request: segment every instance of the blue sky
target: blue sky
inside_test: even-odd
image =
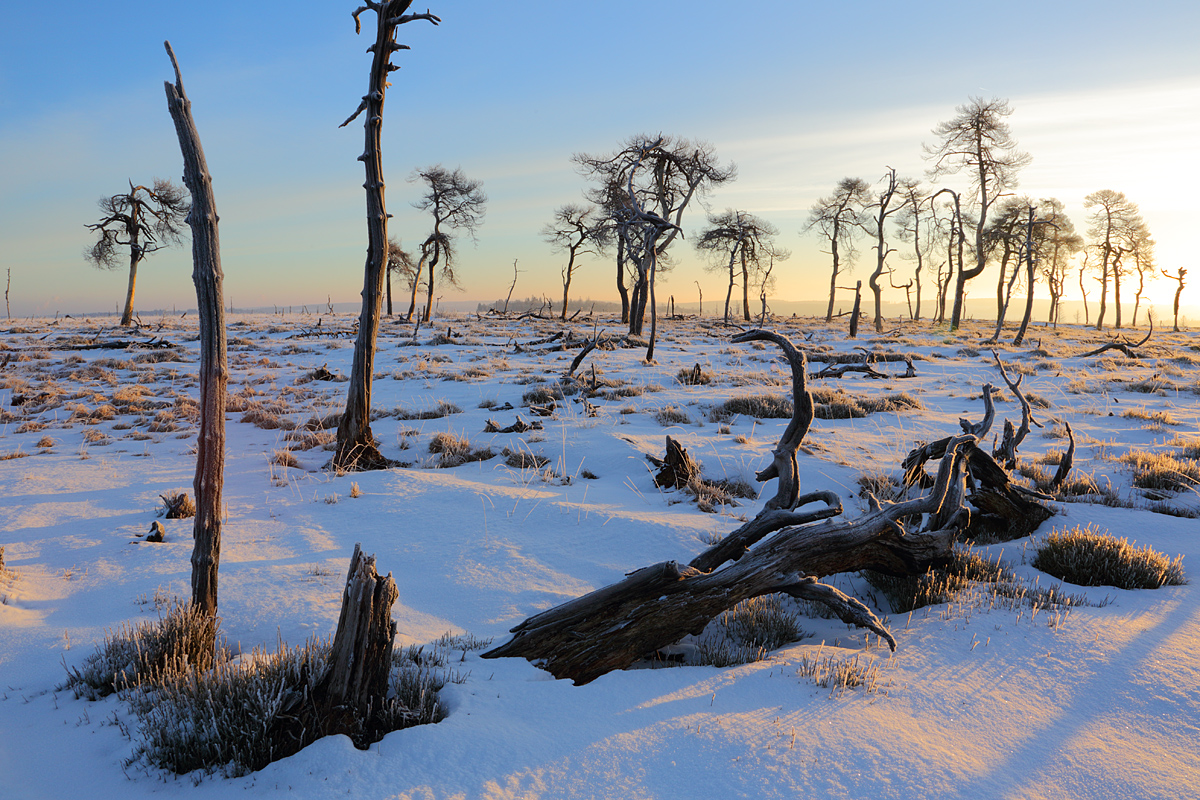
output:
[[[450,2],[430,7],[444,22],[407,24],[385,110],[384,161],[392,234],[412,244],[425,236],[425,219],[410,205],[420,191],[405,179],[414,168],[440,162],[483,180],[491,202],[476,245],[463,244],[459,271],[467,290],[445,299],[495,299],[506,292],[514,257],[523,271],[515,294],[560,294],[559,258],[537,235],[558,205],[579,200],[585,184],[570,166],[571,153],[608,151],[630,134],[662,131],[713,142],[720,158],[738,164],[740,179],[709,198],[710,208],[740,207],[776,223],[794,256],[780,271],[779,298],[820,299],[828,282],[817,240],[800,234],[809,205],[848,174],[876,181],[890,165],[907,175],[922,176],[921,144],[971,95],[1011,99],[1013,131],[1035,160],[1022,176],[1020,191],[1063,199],[1079,225],[1084,194],[1105,187],[1125,192],[1140,205],[1158,242],[1162,267],[1188,266],[1190,180],[1200,175],[1200,58],[1194,53],[1200,10],[1192,4],[1042,3],[977,4],[625,2],[594,4],[538,1],[518,4]],[[92,269],[82,258],[99,197],[157,176],[179,179],[182,164],[161,85],[172,74],[161,41],[173,41],[213,175],[220,216],[227,297],[240,307],[357,301],[366,246],[360,121],[339,130],[366,87],[369,38],[354,35],[353,3],[134,3],[63,3],[5,8],[0,53],[0,270],[11,269],[13,314],[113,310],[123,299],[125,274]],[[188,250],[155,254],[140,271],[137,308],[194,305]],[[686,240],[665,289],[691,300],[698,279],[710,298],[722,293],[721,277],[706,273]],[[594,261],[575,278],[579,296],[615,300],[609,261]],[[705,224],[700,207],[685,219],[685,234]],[[986,275],[971,295],[985,296]]]

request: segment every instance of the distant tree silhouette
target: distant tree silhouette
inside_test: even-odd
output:
[[[1166,278],[1177,281],[1177,287],[1174,296],[1173,311],[1174,309],[1174,319],[1173,332],[1179,332],[1179,308],[1181,295],[1185,285],[1185,281],[1187,270],[1181,267],[1177,270],[1177,275],[1172,276],[1163,269],[1162,273]]]
[[[393,315],[392,275],[396,275],[403,279],[414,295],[418,281],[417,266],[409,252],[405,251],[397,240],[389,237],[388,246],[386,297],[386,312],[389,317]]]
[[[99,222],[85,226],[99,235],[97,241],[85,254],[86,259],[99,268],[116,269],[119,265],[119,251],[128,247],[129,278],[125,303],[120,326],[131,325],[138,267],[146,255],[181,241],[185,219],[190,207],[187,191],[169,181],[156,178],[152,188],[141,185],[134,186],[129,180],[129,191],[100,199],[98,203],[102,216]]]
[[[1005,119],[1013,112],[1006,100],[973,98],[966,104],[956,108],[957,115],[953,119],[938,124],[932,131],[940,142],[924,146],[926,157],[934,163],[927,173],[932,180],[967,169],[973,194],[971,204],[975,212],[975,266],[967,270],[960,262],[955,289],[951,328],[957,331],[961,322],[966,283],[982,273],[986,265],[987,254],[984,237],[991,207],[1001,195],[1017,186],[1017,173],[1032,160],[1029,155],[1017,149],[1017,143]]]
[[[652,329],[647,358],[652,358],[656,323],[654,316],[654,280],[659,267],[664,263],[669,246],[681,232],[683,214],[692,200],[735,178],[736,167],[720,165],[711,144],[666,135],[630,137],[614,154],[599,155],[577,154],[572,158],[582,173],[598,182],[588,196],[607,211],[618,228],[618,246],[637,270],[637,280],[630,300],[629,333],[636,335],[642,334],[647,303],[651,305]]]
[[[1052,224],[1046,226],[1042,249],[1038,262],[1041,274],[1050,294],[1050,306],[1046,322],[1056,327],[1058,322],[1059,309],[1067,277],[1067,270],[1073,258],[1083,248],[1083,238],[1076,232],[1073,222],[1066,214],[1064,204],[1056,198],[1039,200],[1039,216]]]
[[[900,239],[912,245],[912,258],[916,263],[911,283],[915,283],[915,309],[911,310],[912,320],[921,320],[922,284],[922,276],[934,239],[934,223],[929,194],[919,180],[907,178],[900,181],[898,189],[902,203],[897,221]]]
[[[1099,269],[1101,286],[1100,304],[1095,328],[1101,330],[1106,316],[1109,283],[1113,284],[1115,307],[1115,327],[1120,329],[1122,325],[1120,282],[1123,256],[1137,248],[1140,240],[1149,238],[1149,232],[1140,214],[1137,204],[1127,198],[1124,193],[1108,189],[1092,192],[1084,198],[1084,207],[1091,210],[1088,216],[1088,234],[1093,240],[1091,247],[1100,259]]]
[[[810,209],[805,233],[816,231],[829,243],[832,260],[829,300],[825,322],[831,322],[833,318],[838,278],[842,272],[848,272],[852,269],[855,256],[854,239],[862,230],[861,208],[870,202],[870,187],[862,178],[842,178],[832,194],[817,200]]]
[[[566,320],[569,301],[569,291],[574,273],[579,267],[578,259],[585,254],[599,255],[608,242],[612,229],[606,222],[602,210],[593,205],[567,204],[556,209],[552,221],[542,228],[542,238],[555,249],[567,253],[567,263],[562,267],[563,289],[563,300],[560,318]]]
[[[862,209],[863,226],[876,241],[877,261],[876,268],[869,277],[868,284],[872,290],[874,305],[874,325],[876,332],[882,332],[883,326],[880,277],[886,272],[886,258],[894,249],[887,246],[886,237],[886,223],[890,216],[900,211],[902,207],[896,196],[899,186],[895,168],[889,168],[882,178],[883,187],[874,200]]]
[[[439,164],[414,171],[408,181],[423,184],[426,190],[421,199],[413,203],[414,207],[431,214],[433,221],[432,230],[422,243],[418,268],[419,273],[427,276],[427,301],[423,317],[427,322],[432,316],[434,287],[439,281],[457,287],[454,258],[456,251],[454,237],[456,231],[464,231],[473,239],[486,211],[487,196],[482,189],[482,182],[467,178],[460,168],[450,170]],[[409,318],[413,311],[410,307]]]
[[[724,311],[724,319],[727,324],[731,321],[730,308],[733,288],[740,272],[742,290],[742,316],[745,321],[751,320],[748,298],[751,279],[765,274],[774,260],[787,260],[791,253],[775,245],[775,239],[780,231],[770,223],[744,211],[727,209],[719,214],[708,214],[708,226],[701,233],[695,244],[696,249],[710,257],[710,269],[726,271],[728,278],[728,288]]]

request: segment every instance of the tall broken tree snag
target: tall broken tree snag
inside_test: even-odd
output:
[[[396,628],[390,609],[400,594],[390,572],[382,578],[377,574],[374,556],[363,556],[360,544],[356,544],[347,576],[340,616],[331,651],[329,671],[319,686],[326,693],[323,699],[332,708],[358,709],[361,713],[380,703],[387,695]]]
[[[382,2],[368,1],[353,12],[357,34],[361,32],[360,15],[369,10],[377,14],[376,42],[366,51],[373,54],[368,90],[357,110],[339,127],[344,127],[365,111],[365,149],[358,159],[364,163],[366,179],[363,185],[366,193],[368,241],[362,296],[362,306],[348,387],[347,404],[338,426],[334,466],[343,470],[360,470],[386,468],[392,464],[378,450],[370,425],[372,378],[380,323],[388,248],[387,218],[381,151],[381,138],[384,102],[389,74],[399,68],[390,62],[393,52],[409,48],[395,41],[397,27],[410,21],[425,20],[437,25],[441,19],[430,13],[406,14],[412,0],[389,0]]]
[[[397,698],[388,696],[396,627],[391,617],[391,609],[399,594],[391,573],[381,577],[376,569],[374,556],[363,555],[360,544],[356,544],[344,586],[340,616],[324,672],[315,674],[310,683],[282,699],[267,736],[277,750],[276,759],[292,754],[321,737],[340,734],[347,735],[357,747],[364,749],[390,731],[411,724],[416,715]]]
[[[168,107],[176,129],[184,162],[183,180],[192,197],[192,204],[186,219],[192,232],[193,280],[196,287],[199,319],[200,363],[199,370],[200,416],[194,489],[197,504],[193,532],[195,542],[192,557],[192,603],[207,614],[215,615],[217,610],[224,460],[226,391],[228,376],[225,323],[223,313],[223,273],[221,268],[217,213],[210,174],[182,81],[180,69],[169,42],[163,42],[175,72],[175,83],[165,82]]]
[[[683,566],[673,560],[632,572],[625,580],[529,618],[513,629],[513,639],[485,654],[486,658],[522,656],[558,676],[584,684],[614,669],[623,669],[690,634],[698,635],[713,618],[745,599],[778,592],[827,604],[842,620],[875,632],[895,648],[895,639],[868,607],[828,585],[817,583],[817,577],[869,568],[890,574],[912,574],[948,560],[957,534],[969,516],[964,505],[967,459],[976,439],[968,435],[947,442],[938,475],[929,494],[899,503],[874,503],[870,514],[851,522],[828,519],[842,512],[840,499],[830,491],[800,495],[796,453],[813,420],[813,404],[806,387],[806,359],[784,335],[756,329],[736,336],[733,342],[771,341],[781,346],[792,367],[794,411],[767,468],[758,473],[758,480],[780,479],[776,494],[755,518]],[[824,508],[806,511],[802,508],[813,502],[824,502]]]

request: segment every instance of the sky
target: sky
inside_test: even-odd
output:
[[[1020,175],[1020,193],[1061,199],[1082,233],[1085,195],[1100,188],[1121,191],[1138,203],[1156,241],[1159,266],[1172,271],[1189,264],[1189,179],[1200,175],[1200,58],[1194,53],[1200,8],[1192,4],[1016,2],[1004,5],[761,2],[743,5],[691,2],[578,4],[537,0],[519,4],[449,2],[429,7],[443,22],[404,24],[397,39],[413,49],[398,52],[384,113],[383,156],[391,234],[412,247],[427,235],[428,219],[412,206],[421,190],[407,179],[414,169],[440,163],[482,180],[490,203],[476,243],[460,244],[462,291],[438,290],[444,301],[502,299],[519,264],[515,296],[561,296],[561,257],[539,235],[557,206],[580,201],[587,184],[570,163],[572,154],[609,152],[633,134],[661,132],[710,141],[722,162],[737,164],[738,179],[704,199],[709,211],[738,207],[773,222],[793,257],[777,269],[779,300],[822,300],[828,292],[828,259],[815,236],[802,234],[810,205],[848,175],[877,182],[891,166],[903,176],[923,177],[922,144],[934,142],[931,129],[972,96],[1010,100],[1012,132],[1034,160]],[[162,40],[174,45],[215,185],[227,301],[244,308],[358,302],[366,244],[362,119],[338,129],[366,91],[370,34],[354,35],[353,4],[206,2],[202,9],[177,3],[86,4],[69,0],[52,6],[9,4],[0,36],[0,263],[13,315],[115,311],[125,298],[126,270],[100,271],[83,260],[99,198],[157,177],[180,180],[183,165],[162,86],[172,75]],[[194,307],[189,249],[155,253],[139,269],[137,309]],[[706,221],[698,204],[684,217],[684,240],[673,248],[678,264],[658,293],[694,301],[698,281],[708,303],[725,289],[691,245]],[[611,261],[592,259],[575,275],[572,296],[617,300]],[[1175,282],[1160,279],[1149,291],[1165,310]],[[971,285],[971,297],[987,297],[987,274]],[[967,178],[950,176],[937,185],[965,189]]]

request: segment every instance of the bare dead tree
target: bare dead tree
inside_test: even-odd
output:
[[[432,320],[434,285],[439,282],[455,286],[459,284],[454,270],[455,236],[457,232],[465,232],[473,241],[485,214],[487,197],[483,190],[481,181],[468,178],[459,167],[452,171],[439,164],[414,171],[408,180],[424,184],[425,192],[421,199],[413,203],[414,207],[429,213],[433,220],[432,230],[421,246],[420,269],[427,274],[427,300],[424,316],[426,322]]]
[[[574,273],[579,267],[578,259],[584,255],[599,255],[608,242],[611,230],[602,217],[602,212],[595,206],[576,204],[566,204],[556,209],[552,221],[542,228],[541,235],[555,250],[567,253],[568,259],[561,271],[563,282],[563,300],[560,319],[566,320],[569,301],[569,292]]]
[[[1131,318],[1131,325],[1136,327],[1139,310],[1147,282],[1156,278],[1155,248],[1156,242],[1150,237],[1148,227],[1142,226],[1139,230],[1135,231],[1131,241],[1132,246],[1130,255],[1138,277],[1138,286],[1135,295],[1135,303]]]
[[[654,305],[654,276],[665,264],[668,249],[682,230],[683,215],[693,199],[707,194],[714,188],[736,178],[736,167],[720,165],[711,144],[660,134],[655,136],[641,135],[631,137],[616,153],[597,156],[577,153],[572,159],[584,176],[596,180],[598,185],[588,193],[589,198],[607,211],[620,232],[617,236],[619,269],[622,255],[636,268],[637,277],[630,300],[629,331],[630,335],[642,335],[647,304]]]
[[[922,285],[921,278],[933,239],[932,232],[934,221],[932,213],[927,213],[927,206],[931,206],[931,198],[918,179],[905,178],[900,181],[899,188],[902,203],[898,222],[900,239],[912,244],[912,257],[915,262],[913,277],[906,285],[906,300],[915,290],[915,308],[909,298],[910,317],[915,321],[921,318]]]
[[[986,266],[986,251],[984,236],[991,207],[1002,194],[1017,186],[1017,173],[1031,162],[1031,156],[1017,149],[1017,143],[1005,118],[1013,112],[1006,100],[971,97],[966,105],[956,107],[957,115],[952,119],[938,124],[932,131],[939,141],[936,145],[925,145],[926,158],[934,162],[928,173],[932,180],[964,170],[969,170],[975,213],[975,266],[966,270],[961,263],[958,273],[950,328],[957,330],[960,326],[967,282],[981,274]]]
[[[875,247],[877,254],[877,263],[874,272],[869,276],[868,283],[873,293],[874,307],[874,326],[877,333],[883,331],[883,320],[881,300],[882,287],[879,281],[886,270],[886,257],[895,250],[886,245],[886,224],[889,217],[900,210],[901,206],[892,204],[899,187],[895,169],[889,167],[882,179],[883,188],[871,203],[862,210],[868,232],[875,240]]]
[[[395,41],[397,27],[416,20],[426,20],[437,26],[441,20],[430,12],[407,14],[412,0],[367,1],[352,13],[357,33],[361,33],[361,15],[370,10],[376,14],[376,38],[368,50],[372,55],[368,89],[357,110],[339,126],[343,128],[364,112],[365,147],[359,159],[364,163],[368,237],[361,310],[347,395],[347,404],[338,426],[336,451],[332,461],[336,468],[348,470],[383,468],[390,463],[379,451],[370,428],[371,393],[387,258],[388,235],[381,139],[384,103],[390,73],[399,68],[391,63],[392,53],[409,47]]]
[[[816,231],[829,243],[832,265],[829,302],[825,321],[830,323],[833,319],[838,278],[841,272],[851,270],[855,257],[854,240],[862,225],[861,209],[871,202],[869,186],[862,178],[842,178],[832,194],[816,201],[810,210],[804,233]]]
[[[1123,256],[1134,248],[1137,240],[1142,237],[1148,238],[1148,231],[1136,203],[1130,200],[1121,192],[1106,189],[1091,193],[1084,198],[1084,207],[1091,210],[1088,217],[1088,234],[1093,240],[1092,248],[1100,257],[1099,269],[1101,285],[1101,294],[1096,329],[1102,330],[1107,311],[1108,289],[1110,281],[1113,285],[1115,306],[1115,327],[1119,329],[1123,326],[1120,292],[1121,262]]]
[[[183,180],[193,200],[186,220],[192,231],[193,282],[196,288],[199,318],[200,364],[199,368],[200,418],[197,446],[197,462],[193,485],[196,501],[196,511],[193,527],[194,547],[192,555],[192,603],[206,614],[213,616],[217,614],[224,464],[226,386],[228,375],[225,325],[223,311],[223,272],[221,267],[217,212],[211,179],[198,132],[191,114],[191,103],[185,92],[179,67],[169,42],[163,42],[175,72],[175,83],[164,82],[168,108],[175,126],[184,162]]]
[[[775,260],[786,260],[791,254],[774,243],[779,231],[774,225],[747,212],[733,209],[727,209],[721,213],[708,215],[708,227],[703,230],[695,243],[695,249],[709,257],[710,262],[706,269],[726,271],[729,278],[724,319],[727,324],[731,321],[730,308],[733,288],[740,275],[743,292],[743,319],[750,322],[748,286],[754,276],[763,274],[766,264]]]
[[[97,242],[84,253],[87,260],[100,268],[114,269],[119,266],[118,251],[128,247],[129,277],[125,302],[120,325],[127,328],[132,322],[134,298],[138,268],[145,256],[181,241],[184,220],[189,210],[189,201],[185,190],[169,181],[156,178],[152,187],[129,184],[129,191],[100,199],[98,203],[102,216],[99,222],[84,226],[98,235]]]
[[[513,267],[514,275],[513,280],[508,291],[502,313],[507,314],[512,293],[514,290],[518,279],[519,271],[517,268],[518,263],[518,259],[514,259]]]
[[[938,312],[937,319],[939,323],[944,323],[949,288],[957,273],[961,273],[964,268],[965,227],[960,194],[951,189],[945,188],[935,193],[931,199],[931,207],[935,209],[937,198],[943,194],[949,194],[948,208],[949,215],[946,221],[948,228],[946,239],[947,254],[946,263],[946,272],[944,276],[939,270],[938,279]]]
[[[1174,296],[1173,308],[1174,314],[1174,321],[1173,332],[1179,332],[1179,311],[1181,295],[1185,285],[1185,281],[1187,270],[1181,267],[1174,276],[1162,270],[1164,277],[1177,282],[1177,287]]]
[[[992,220],[984,234],[984,241],[989,261],[999,251],[997,277],[995,330],[987,342],[994,343],[999,340],[1016,283],[1020,275],[1019,265],[1021,246],[1021,231],[1026,210],[1032,206],[1032,201],[1024,197],[1007,197],[1000,201],[994,209]],[[1014,268],[1009,270],[1010,263]]]
[[[386,302],[386,313],[390,318],[393,314],[392,276],[396,275],[403,279],[412,291],[419,280],[417,265],[408,251],[404,250],[400,243],[394,238],[389,238],[388,242],[387,265]]]
[[[1072,259],[1083,247],[1083,239],[1078,234],[1071,219],[1066,215],[1064,204],[1056,198],[1039,200],[1039,215],[1050,223],[1039,264],[1041,274],[1050,295],[1050,307],[1046,322],[1057,327],[1060,303],[1064,293],[1068,267]]]

